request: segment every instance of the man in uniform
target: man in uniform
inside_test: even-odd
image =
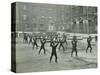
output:
[[[91,44],[92,38],[90,35],[87,39],[87,45],[86,54],[88,50],[88,48],[90,48],[90,52],[92,52],[92,48]]]
[[[74,51],[76,54],[75,55],[77,56],[77,40],[76,36],[73,36],[72,45],[72,49],[71,56],[73,56]]]
[[[23,36],[23,42],[28,43],[28,38],[26,33],[23,33],[24,38]]]
[[[29,44],[33,43],[32,42],[32,35],[29,35]]]
[[[98,41],[98,37],[96,35],[95,37],[95,41],[97,42]]]
[[[64,35],[63,36],[64,43],[66,43],[66,50],[68,45],[66,38],[68,37],[65,35]]]
[[[36,45],[36,48],[38,48],[37,39],[35,36],[33,39],[34,42],[32,42],[33,48],[33,50]]]
[[[44,55],[46,51],[46,50],[44,46],[45,46],[46,40],[45,38],[41,39],[40,38],[41,46],[39,51],[39,55],[42,49],[44,50]]]
[[[51,44],[52,50],[50,58],[50,62],[51,64],[52,57],[55,56],[55,61],[57,64],[57,54],[56,49],[58,45],[58,43],[55,43],[54,40]]]
[[[59,39],[59,42],[60,44],[58,49],[60,50],[61,46],[63,49],[64,52],[65,50],[65,49],[63,45],[64,44],[64,40],[63,39]]]

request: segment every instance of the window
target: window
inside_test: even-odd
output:
[[[29,25],[27,24],[25,24],[25,28],[29,28]]]
[[[26,10],[26,5],[25,6],[24,4],[23,9]]]
[[[49,25],[49,29],[50,31],[54,30],[54,26]]]
[[[62,28],[63,31],[65,29],[63,25]]]
[[[27,19],[27,15],[23,15],[23,19],[26,20]]]

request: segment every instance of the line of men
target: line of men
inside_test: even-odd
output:
[[[52,48],[52,50],[50,58],[50,63],[51,61],[53,56],[55,56],[55,61],[57,64],[57,46],[59,51],[60,50],[62,46],[63,52],[65,51],[64,44],[65,42],[67,47],[68,43],[67,42],[68,39],[67,38],[64,34],[62,37],[63,38],[59,38],[56,34],[56,37],[55,35],[51,35],[47,37],[45,36],[35,36],[24,34],[24,36],[23,40],[25,43],[32,44],[33,48],[33,50],[35,46],[37,50],[39,47],[37,43],[40,41],[41,45],[39,51],[39,55],[41,52],[41,50],[44,50],[44,54],[46,54],[45,44],[48,43],[49,43],[51,48]],[[75,51],[75,55],[78,56],[77,44],[78,40],[83,40],[81,39],[77,39],[77,36],[73,36],[73,38],[68,40],[72,40],[71,41],[72,47],[71,55],[72,57]],[[92,49],[91,42],[93,38],[90,36],[87,38],[87,43],[86,54],[88,51],[90,47],[90,52],[92,52]],[[95,38],[96,42],[97,40],[97,35]],[[29,42],[28,40],[29,37]]]

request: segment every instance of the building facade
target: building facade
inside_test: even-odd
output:
[[[48,31],[46,32],[51,31],[49,32],[54,31],[52,32],[57,31],[74,32],[77,33],[97,33],[97,7],[81,6],[64,5],[45,4],[31,3],[17,3],[16,6],[16,29],[17,31],[26,32],[34,32],[39,31],[41,32]]]

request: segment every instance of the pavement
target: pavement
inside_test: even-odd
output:
[[[77,58],[76,56],[72,56],[71,58],[71,44],[69,40],[68,43],[68,47],[64,47],[66,48],[66,50],[64,53],[62,49],[59,51],[58,49],[57,51],[58,59],[58,63],[55,63],[54,58],[55,60],[54,56],[51,63],[49,61],[51,53],[51,49],[47,43],[46,46],[45,45],[47,51],[46,52],[45,56],[43,51],[42,50],[40,55],[38,54],[39,48],[38,49],[34,49],[33,51],[32,46],[33,45],[24,44],[22,41],[22,39],[15,39],[17,40],[16,47],[16,59],[17,71],[18,73],[29,72],[36,72],[51,71],[66,70],[82,69],[93,68],[97,68],[97,48],[96,43],[94,43],[93,48],[93,50],[91,54],[88,50],[88,53],[85,52],[86,48],[86,44],[84,42],[80,41],[78,43],[78,54]]]

